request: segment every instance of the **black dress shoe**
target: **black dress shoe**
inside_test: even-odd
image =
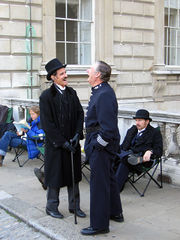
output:
[[[46,212],[48,216],[49,215],[55,218],[58,218],[61,219],[65,217],[57,210],[58,211],[51,211],[46,208]]]
[[[122,213],[118,214],[120,215],[114,216],[112,215],[111,214],[110,219],[115,221],[118,222],[124,222],[124,217]]]
[[[104,234],[109,232],[109,228],[105,229],[93,229],[92,227],[88,227],[81,230],[81,232],[82,235],[91,235]]]
[[[77,209],[76,211],[76,215],[79,217],[84,218],[86,217],[86,215],[81,209]],[[74,209],[69,209],[70,214],[71,213],[74,213]]]

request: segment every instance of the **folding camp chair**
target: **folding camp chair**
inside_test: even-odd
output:
[[[89,163],[86,159],[84,151],[82,149],[81,154],[81,170],[82,174],[88,183],[90,183],[90,182],[84,171],[84,169],[88,170],[89,173],[91,171],[88,165],[89,165]]]
[[[13,160],[12,160],[13,162],[17,161],[19,166],[19,167],[23,167],[29,160],[33,160],[32,159],[27,158],[23,161],[20,160],[20,155],[21,157],[24,152],[27,152],[27,147],[22,145],[20,145],[16,148],[14,148],[15,154],[15,156]],[[42,161],[43,163],[41,167],[40,166],[40,170],[44,165],[44,146],[42,145],[43,146],[38,146],[38,141],[41,140],[44,144],[44,140],[45,136],[41,134],[39,135],[37,135],[33,136],[35,144],[36,144],[36,146],[40,153],[39,154],[36,158]],[[24,137],[22,137],[26,139],[28,138]]]
[[[140,196],[143,197],[148,187],[152,180],[159,188],[161,188],[163,187],[162,180],[162,158],[159,158],[151,160],[152,162],[152,163],[151,167],[146,167],[142,164],[135,166],[133,166],[133,171],[129,173],[128,180],[127,180]],[[145,186],[143,190],[141,191],[137,188],[135,184],[143,177],[144,177],[146,176],[148,177],[148,181]],[[155,180],[154,175],[158,168],[159,165],[159,175],[160,183],[159,183]]]
[[[29,160],[29,158],[27,158],[27,159],[23,161],[23,163],[20,162],[20,158],[19,158],[23,153],[27,151],[27,147],[22,145],[20,145],[16,148],[14,148],[15,156],[13,160],[12,159],[13,162],[17,161],[19,166],[19,167],[23,167]]]

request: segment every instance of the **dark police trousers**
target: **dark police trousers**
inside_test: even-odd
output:
[[[47,203],[46,207],[51,211],[57,211],[59,204],[59,197],[60,189],[49,188],[48,186],[47,197]],[[74,210],[74,204],[73,187],[71,186],[67,186],[68,194],[68,198],[69,208],[70,210]],[[76,209],[79,209],[80,207],[80,200],[79,187],[79,183],[75,183],[75,193],[76,205]]]
[[[107,229],[109,226],[109,221],[110,215],[116,216],[122,213],[122,209],[120,197],[117,184],[112,167],[112,155],[105,150],[99,151],[94,149],[89,157],[89,161],[91,169],[90,184],[90,226],[96,229]]]

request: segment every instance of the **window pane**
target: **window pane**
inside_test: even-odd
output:
[[[178,48],[177,51],[177,65],[180,65],[180,48]]]
[[[64,21],[60,20],[56,20],[56,40],[59,41],[64,41],[65,40],[64,33]]]
[[[176,9],[170,9],[170,21],[169,25],[173,27],[177,27],[178,22],[178,18],[177,11]]]
[[[81,14],[80,18],[84,20],[84,19],[89,20],[93,19],[92,18],[92,0],[85,0],[81,1]]]
[[[77,44],[67,43],[67,63],[70,64],[78,64],[78,46]]]
[[[178,30],[177,33],[177,46],[180,47],[180,30]]]
[[[61,17],[65,18],[66,17],[65,14],[65,0],[56,0],[56,17]]]
[[[165,14],[164,18],[165,20],[164,22],[165,26],[164,30],[165,38],[165,63],[169,65],[175,65],[179,64],[179,58],[178,54],[179,54],[180,40],[180,9],[179,11],[180,5],[180,0],[164,0],[165,8],[164,14]]]
[[[168,28],[165,28],[165,33],[164,44],[167,45],[168,45],[168,38],[169,40],[168,35]]]
[[[71,0],[66,1],[68,2],[67,7],[67,17],[70,18],[74,19],[78,19],[79,15],[79,0],[73,0],[73,1]]]
[[[166,7],[165,12],[164,22],[165,26],[168,26],[168,9]]]
[[[176,30],[174,29],[170,29],[170,41],[169,45],[172,46],[176,46]]]
[[[168,60],[168,47],[165,47],[164,51],[165,57],[165,64],[168,65],[169,65]]]
[[[63,43],[56,43],[56,57],[63,63],[65,63],[65,44]]]
[[[164,0],[164,5],[167,9],[168,7],[171,8],[178,8],[178,1],[180,0]]]
[[[89,23],[81,22],[80,25],[80,41],[83,42],[90,42],[91,40],[91,23]]]
[[[172,65],[176,65],[176,57],[175,59],[176,53],[176,49],[172,47],[170,47],[169,50],[169,64]]]
[[[89,44],[80,44],[80,64],[82,64],[86,65],[91,64],[91,45]]]
[[[170,7],[173,8],[177,9],[178,7],[178,0],[171,0],[170,3]]]
[[[79,23],[72,21],[68,21],[66,22],[67,34],[66,32],[67,36],[67,41],[70,41],[77,42],[77,24]]]

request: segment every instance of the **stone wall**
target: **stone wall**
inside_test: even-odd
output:
[[[40,69],[42,57],[42,0],[31,0],[31,15],[30,12],[30,0],[9,0],[3,1],[1,0],[0,3],[0,96],[3,97],[36,98],[39,96],[39,79],[37,74],[39,69]],[[32,62],[32,70],[31,72],[30,33],[30,14],[32,20],[31,24],[32,28],[32,55],[33,53]],[[31,89],[32,91],[32,97],[31,94]]]
[[[178,66],[165,66],[164,61],[164,0],[148,0],[144,1],[140,0],[114,0],[114,50],[114,60],[115,66],[120,73],[117,78],[116,94],[120,104],[127,107],[132,107],[133,103],[137,109],[141,107],[147,108],[150,110],[160,110],[180,113],[180,110],[178,106],[180,98],[180,83],[179,76],[180,72]]]
[[[117,89],[116,91],[118,99],[132,99],[144,98],[148,99],[152,97],[152,80],[151,71],[150,71],[153,66],[154,52],[154,23],[155,8],[153,0],[145,1],[134,1],[114,0],[114,58],[115,64],[120,73],[118,77],[117,84]]]

